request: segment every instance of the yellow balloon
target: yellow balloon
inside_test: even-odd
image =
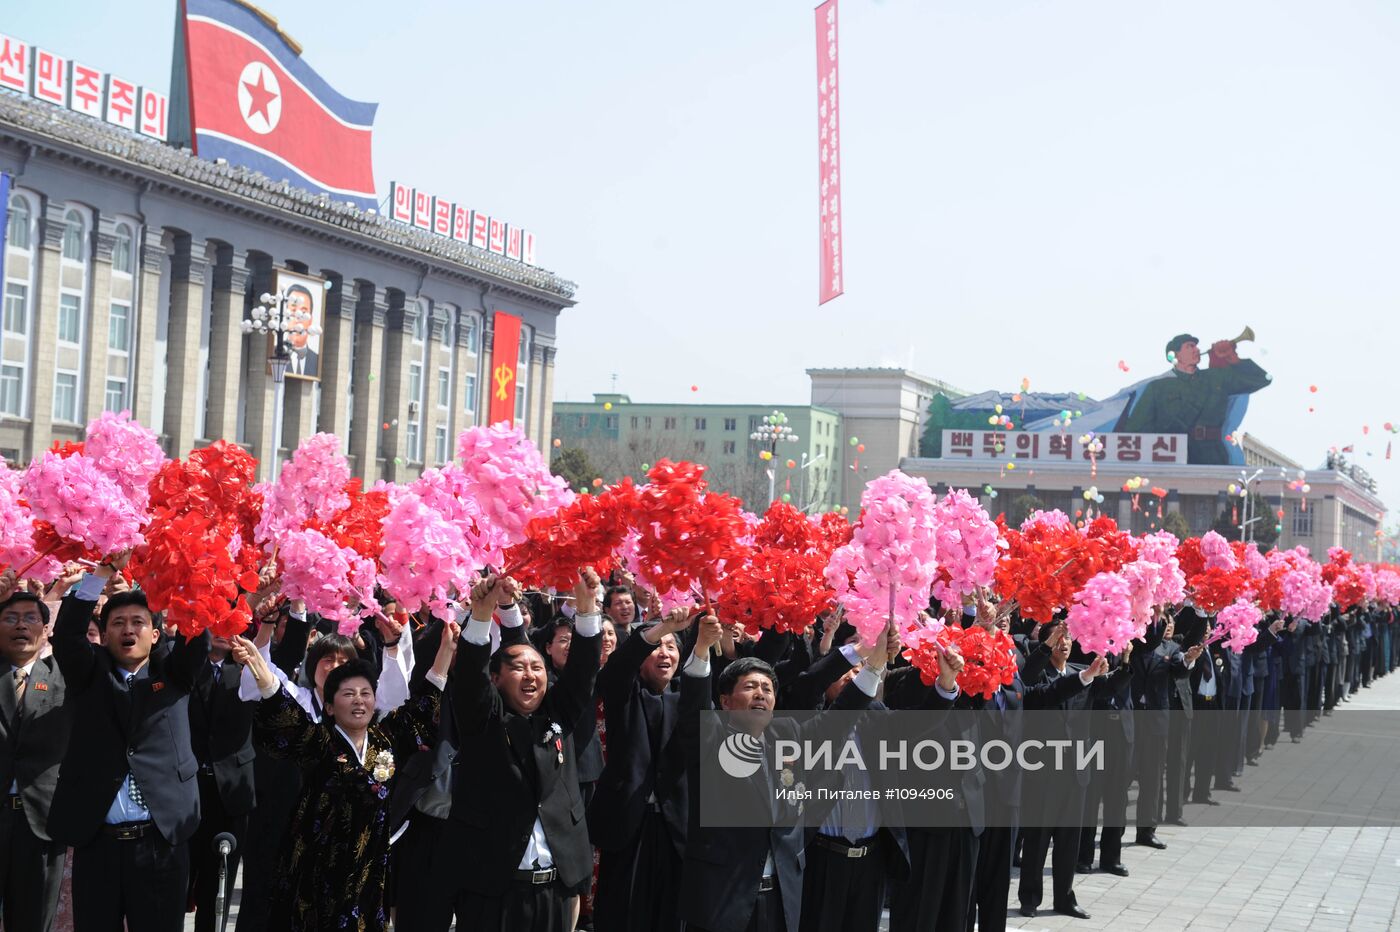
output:
[[[606,402],[603,406],[605,411],[610,411],[613,406],[611,402]]]

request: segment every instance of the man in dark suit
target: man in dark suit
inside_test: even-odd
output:
[[[1163,782],[1168,766],[1177,766],[1177,760],[1170,760],[1172,717],[1185,715],[1182,711],[1173,712],[1173,700],[1178,682],[1186,677],[1203,648],[1199,644],[1184,652],[1174,639],[1174,619],[1167,617],[1148,626],[1143,646],[1132,654],[1135,742],[1134,751],[1138,788],[1135,819],[1137,844],[1163,850],[1166,846],[1157,836],[1155,830],[1160,818]],[[1180,814],[1180,803],[1172,810],[1175,815]]]
[[[1191,802],[1195,804],[1218,805],[1212,796],[1212,782],[1217,778],[1218,760],[1223,751],[1220,740],[1220,731],[1226,717],[1222,709],[1223,697],[1227,687],[1228,668],[1222,655],[1223,648],[1218,642],[1210,646],[1191,672],[1193,714],[1190,744]],[[1216,788],[1224,788],[1217,781]]]
[[[242,667],[230,658],[231,646],[225,637],[212,640],[209,665],[201,671],[189,702],[190,732],[199,769],[198,779],[201,816],[199,829],[191,840],[190,865],[190,898],[196,909],[195,932],[213,932],[220,860],[214,839],[223,832],[232,835],[237,842],[227,860],[225,898],[231,898],[242,846],[247,839],[248,816],[255,806],[254,755],[251,732],[255,704],[242,702],[238,696]]]
[[[678,912],[688,932],[779,932],[794,932],[802,927],[803,851],[806,839],[803,827],[782,821],[776,826],[720,827],[702,824],[700,813],[700,713],[713,708],[710,661],[711,648],[723,637],[720,623],[712,614],[701,618],[693,652],[682,673],[680,723],[690,792],[686,847]],[[717,685],[720,710],[745,714],[750,736],[764,742],[797,736],[797,728],[771,722],[778,689],[772,666],[754,657],[742,657],[727,666]],[[866,709],[877,690],[887,650],[888,629],[870,646],[859,649],[867,667],[843,690],[837,708],[853,711]],[[763,765],[737,792],[751,792],[754,805],[772,806],[771,768]]]
[[[1096,681],[1090,688],[1091,740],[1103,739],[1105,749],[1105,768],[1091,773],[1086,794],[1077,868],[1082,874],[1092,871],[1096,829],[1100,805],[1103,809],[1099,868],[1105,872],[1128,877],[1128,872],[1121,859],[1121,844],[1125,829],[1128,788],[1131,781],[1135,734],[1131,689],[1133,643],[1129,642],[1110,664],[1111,672]]]
[[[53,657],[40,659],[50,610],[37,596],[27,592],[14,592],[13,574],[7,573],[0,586],[10,593],[0,605],[0,739],[0,779],[7,791],[0,815],[0,897],[3,901],[3,928],[15,932],[48,932],[56,916],[66,847],[50,838],[47,823],[61,760],[67,748],[72,721],[64,680]]]
[[[1034,788],[1026,792],[1024,840],[1018,896],[1021,915],[1034,918],[1043,900],[1043,868],[1052,840],[1053,911],[1080,919],[1090,917],[1077,903],[1072,887],[1079,848],[1084,800],[1089,776],[1087,771],[1048,767],[1038,773]],[[1078,678],[1085,686],[1107,671],[1107,661],[1099,656],[1087,667],[1069,662],[1071,642],[1064,624],[1054,625],[1043,647],[1029,658],[1023,673],[1027,685],[1056,681],[1066,676]],[[1084,691],[1070,696],[1056,707],[1063,717],[1063,734],[1055,734],[1056,739],[1087,742],[1089,696]]]
[[[657,623],[639,628],[616,650],[598,676],[598,689],[604,704],[609,754],[587,813],[590,837],[601,853],[593,915],[595,927],[611,932],[665,932],[679,927],[676,911],[685,846],[688,811],[684,750],[678,732],[680,694],[669,687],[680,666],[679,634],[693,623],[683,608]]]
[[[571,895],[592,872],[592,856],[578,781],[572,732],[592,700],[601,651],[601,615],[596,606],[597,575],[586,569],[575,588],[575,628],[565,669],[556,686],[549,686],[545,659],[529,644],[512,644],[490,655],[491,616],[499,608],[514,609],[514,583],[487,576],[472,593],[472,616],[463,632],[451,695],[464,766],[455,769],[450,820],[463,849],[474,855],[470,868],[461,872],[463,892],[455,902],[458,929],[567,930],[572,922]]]
[[[127,557],[122,556],[90,573],[63,601],[53,633],[53,650],[74,706],[72,738],[60,769],[48,826],[53,838],[74,848],[72,879],[75,926],[80,929],[118,929],[124,919],[131,930],[182,930],[189,868],[188,842],[199,826],[198,764],[190,742],[188,702],[198,676],[208,659],[208,634],[190,642],[177,635],[169,652],[154,650],[162,634],[141,592],[125,591],[108,597],[99,617],[105,644],[93,645],[86,637],[95,601]]]

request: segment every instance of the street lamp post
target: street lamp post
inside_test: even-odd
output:
[[[796,443],[800,439],[787,424],[788,416],[776,410],[771,414],[765,417],[761,425],[749,436],[752,441],[767,444],[769,467],[767,472],[769,483],[768,500],[770,505],[775,499],[775,468],[773,464],[778,446],[783,443]]]
[[[1250,493],[1250,486],[1259,479],[1265,469],[1259,468],[1251,475],[1247,475],[1246,470],[1241,470],[1241,495],[1243,499],[1243,505],[1241,517],[1241,541],[1253,540],[1253,533],[1252,524],[1256,521],[1260,520],[1259,516],[1250,517],[1250,513],[1252,509],[1252,497]]]
[[[808,503],[805,497],[805,490],[807,471],[808,469],[825,458],[825,454],[819,454],[810,460],[807,459],[807,452],[802,453],[802,460],[800,468],[800,482],[799,499],[802,503],[801,510],[805,513],[809,510],[811,503]]]
[[[273,349],[268,359],[274,386],[271,479],[276,480],[280,467],[280,447],[282,440],[283,416],[286,372],[291,362],[289,337],[293,334],[313,335],[322,332],[320,327],[289,315],[286,309],[290,288],[278,293],[262,293],[260,303],[251,310],[249,319],[242,320],[241,327],[244,334],[258,333],[273,335]]]

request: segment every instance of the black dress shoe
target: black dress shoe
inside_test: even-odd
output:
[[[1022,917],[1033,918],[1037,915],[1037,908],[1023,905],[1019,907],[1019,912]]]
[[[1121,863],[1115,863],[1113,864],[1101,865],[1101,869],[1105,872],[1121,877],[1125,877],[1129,876],[1129,872],[1125,865]]]
[[[1232,782],[1224,785],[1215,787],[1214,789],[1231,792],[1240,792],[1240,788]]]
[[[1293,735],[1295,736],[1291,736],[1291,742],[1295,744],[1301,743],[1301,736],[1297,735]]]
[[[1258,759],[1256,756],[1251,758],[1247,759],[1246,763],[1248,767],[1249,766],[1255,767],[1259,766]]]
[[[1055,913],[1081,919],[1089,919],[1090,915],[1076,904],[1068,904],[1061,906],[1057,906],[1053,909]]]
[[[1076,874],[1090,874],[1093,870],[1092,864],[1080,862],[1082,863],[1076,863],[1075,870]]]
[[[1158,838],[1155,834],[1141,836],[1136,839],[1136,844],[1153,848],[1160,850],[1165,850],[1167,845]],[[1184,821],[1175,820],[1184,826]]]

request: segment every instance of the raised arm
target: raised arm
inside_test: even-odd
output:
[[[325,752],[330,732],[311,720],[310,716],[282,686],[265,659],[251,641],[240,636],[231,639],[233,660],[251,672],[260,692],[261,699],[254,713],[253,736],[258,749],[275,758],[306,762],[316,759]]]
[[[54,657],[64,677],[67,691],[76,694],[90,687],[97,671],[96,652],[102,648],[87,641],[87,631],[97,599],[106,583],[106,579],[90,574],[79,585],[77,590],[62,600],[51,638]]]
[[[452,709],[458,735],[462,737],[479,734],[485,730],[492,716],[497,714],[499,697],[491,683],[488,672],[492,615],[500,608],[503,626],[521,627],[523,622],[511,596],[513,581],[489,576],[477,582],[471,593],[471,617],[461,631],[462,644],[458,647],[453,674]]]
[[[599,587],[599,577],[590,567],[581,571],[574,591],[576,611],[573,638],[565,667],[556,686],[548,691],[545,699],[555,719],[566,732],[572,733],[584,715],[592,707],[594,686],[598,675],[602,644],[601,631],[602,616],[597,607],[596,594]]]
[[[380,720],[379,726],[389,734],[395,755],[405,760],[420,748],[433,746],[437,739],[442,695],[459,645],[460,628],[454,621],[441,625],[438,647],[432,667],[420,680],[415,681],[412,692],[408,697]]]

